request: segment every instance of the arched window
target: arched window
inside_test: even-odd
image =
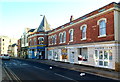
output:
[[[97,21],[99,22],[97,23],[99,26],[99,36],[106,36],[106,18],[103,18]]]
[[[39,44],[43,44],[44,40],[44,37],[40,37],[38,38]]]
[[[100,33],[98,34],[102,35],[106,35],[106,25],[105,20],[101,20],[99,26],[99,28],[100,32],[99,30]]]
[[[64,30],[63,35],[63,43],[67,42],[66,41],[66,32]]]
[[[61,42],[62,44],[63,37],[62,33],[59,33],[60,44]]]
[[[54,41],[55,39],[54,44],[56,44],[57,36],[55,33],[54,37]]]
[[[69,41],[73,41],[73,29],[70,29],[69,32]]]
[[[48,44],[50,45],[51,40],[51,36],[49,36],[48,39]]]
[[[85,24],[80,27],[80,28],[82,32],[82,40],[86,40],[86,30],[87,32],[86,28],[87,30],[87,25]]]

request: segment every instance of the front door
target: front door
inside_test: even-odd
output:
[[[71,52],[70,57],[70,62],[73,63],[74,63],[74,52]]]
[[[95,54],[96,58],[96,62],[97,60],[96,65],[99,67],[103,67],[108,68],[110,64],[110,50],[96,50],[95,52],[96,56]]]

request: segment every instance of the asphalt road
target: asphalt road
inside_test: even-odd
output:
[[[70,81],[77,82],[83,80],[81,81],[86,80],[93,80],[91,81],[96,80],[107,81],[107,80],[115,82],[113,81],[116,81],[108,78],[107,78],[94,75],[86,73],[74,71],[66,69],[53,66],[45,64],[39,63],[36,62],[17,59],[12,59],[10,60],[3,60],[3,66],[10,70],[11,71],[15,74],[17,78],[19,78],[20,81],[26,81],[24,80],[35,81],[45,80],[48,81],[58,81],[58,80],[62,81],[60,80],[65,81]]]

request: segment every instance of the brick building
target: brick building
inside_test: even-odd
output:
[[[41,22],[40,26],[37,28],[35,30],[32,35],[31,33],[28,37],[28,41],[29,49],[28,47],[29,58],[34,58],[45,59],[45,49],[47,45],[47,31],[51,29],[50,28],[47,22],[47,20],[45,16],[44,16],[42,21]]]
[[[113,2],[103,7],[89,13],[77,19],[73,20],[72,15],[69,22],[52,30],[48,31],[48,46],[46,49],[46,57],[48,57],[48,59],[59,61],[69,62],[72,63],[88,65],[98,67],[113,69],[120,69],[117,67],[120,67],[120,58],[119,54],[120,54],[119,48],[120,36],[118,33],[120,32],[120,5],[119,3],[115,3]]]
[[[120,42],[120,34],[119,36],[120,28],[120,3],[117,3],[113,2],[101,8],[100,8],[85,15],[74,20],[72,15],[70,19],[70,22],[67,23],[54,29],[50,30],[50,28],[44,15],[43,19],[39,27],[35,29],[32,33],[27,36],[28,40],[28,57],[31,58],[49,59],[57,61],[67,62],[86,65],[97,67],[106,68],[116,70],[120,69],[120,52],[119,48]]]

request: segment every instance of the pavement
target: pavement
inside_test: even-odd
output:
[[[70,63],[58,61],[51,60],[47,60],[33,59],[28,59],[18,58],[16,59],[21,59],[30,61],[39,62],[37,63],[42,63],[55,66],[58,67],[64,68],[77,71],[82,72],[86,72],[87,73],[96,75],[109,78],[117,80],[120,80],[120,72],[119,72],[109,69],[100,68],[91,66],[82,65],[78,64],[80,65],[76,64]]]

